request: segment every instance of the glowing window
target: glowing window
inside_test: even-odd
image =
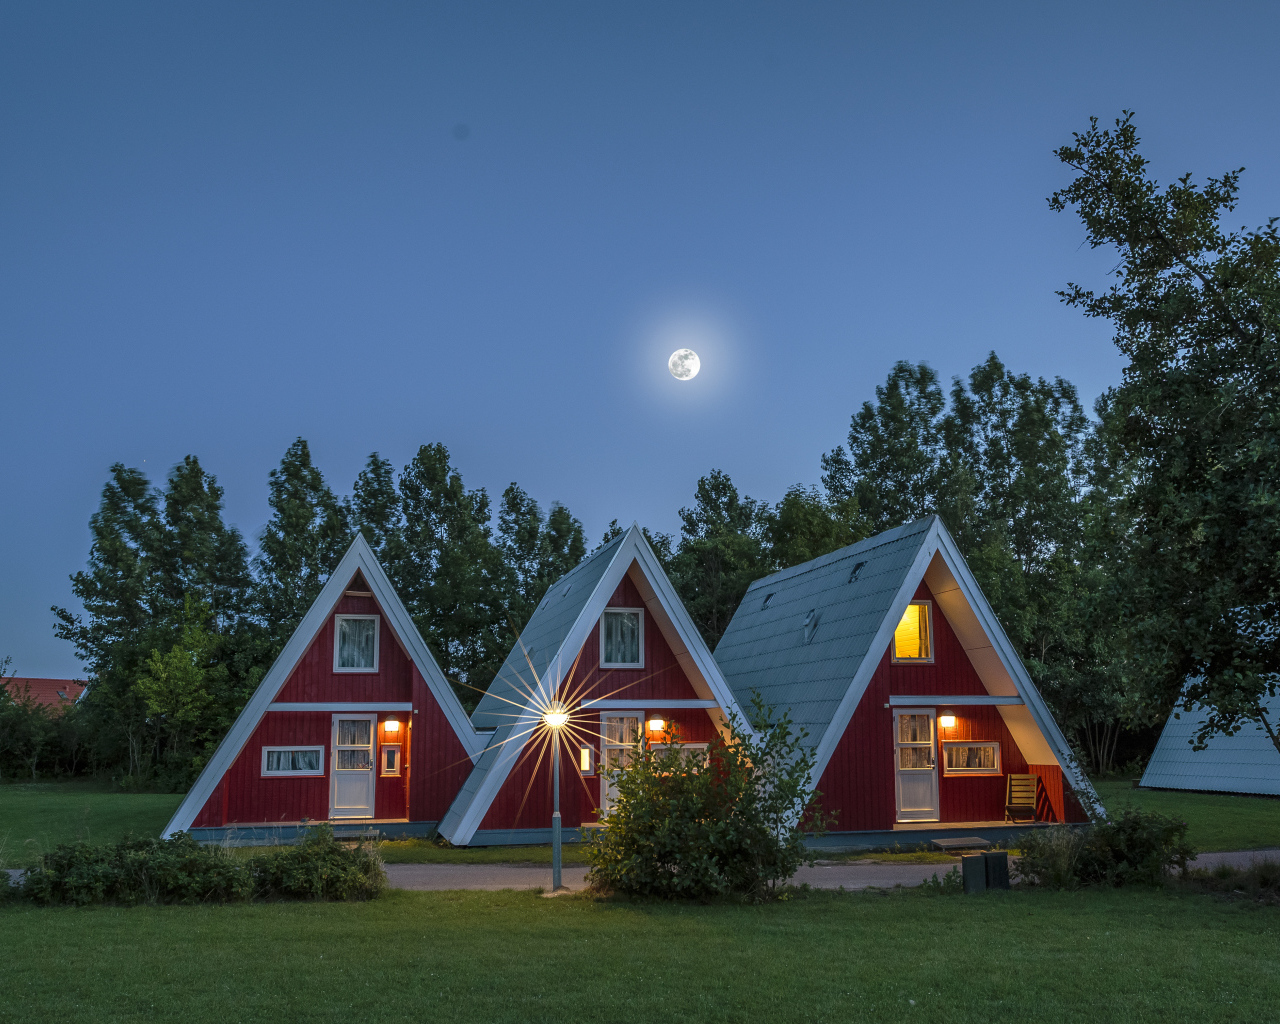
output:
[[[992,774],[997,775],[1001,773],[999,742],[944,742],[943,746],[944,774]]]
[[[932,661],[930,603],[926,601],[911,602],[895,630],[893,661]]]

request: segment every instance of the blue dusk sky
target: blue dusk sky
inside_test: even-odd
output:
[[[402,466],[423,442],[444,442],[467,483],[496,495],[514,479],[543,504],[566,503],[596,542],[612,518],[674,532],[699,476],[720,467],[749,495],[776,501],[790,484],[818,482],[820,455],[844,440],[850,415],[898,359],[925,360],[947,381],[995,351],[1015,370],[1072,380],[1088,404],[1121,373],[1108,328],[1061,306],[1054,292],[1071,279],[1099,286],[1114,257],[1087,249],[1078,220],[1050,212],[1044,198],[1069,179],[1050,151],[1088,123],[1133,108],[1159,178],[1245,167],[1240,225],[1280,214],[1280,5],[1272,3],[609,3],[5,3],[0,8],[0,354],[3,360],[0,649],[21,676],[79,673],[72,650],[53,636],[50,604],[74,605],[67,576],[85,564],[91,515],[112,462],[139,466],[156,481],[193,452],[226,488],[226,514],[252,544],[267,518],[267,473],[301,434],[336,492],[345,493],[371,450]],[[701,375],[683,384],[666,372],[667,355],[686,342],[702,356]]]

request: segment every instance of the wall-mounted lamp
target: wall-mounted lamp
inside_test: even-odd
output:
[[[956,723],[956,716],[952,715],[940,715],[938,721],[941,728],[953,728]]]
[[[647,722],[649,731],[654,732],[662,732],[666,725],[665,720],[659,717],[656,717],[651,719]]]
[[[385,720],[383,724],[383,727],[386,732],[393,733],[398,732],[400,728],[400,721],[396,718],[392,717]]]

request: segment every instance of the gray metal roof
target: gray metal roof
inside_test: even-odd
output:
[[[1169,717],[1141,781],[1143,787],[1274,795],[1280,795],[1280,754],[1260,725],[1247,724],[1233,736],[1218,735],[1211,738],[1205,750],[1195,751],[1191,745],[1203,716],[1193,711],[1180,711],[1181,718]],[[1280,695],[1264,703],[1270,721],[1275,723],[1280,715]]]
[[[749,709],[753,691],[758,691],[768,705],[789,710],[793,721],[807,731],[806,745],[817,746],[851,684],[936,518],[931,515],[752,583],[716,649],[716,659],[740,706]],[[806,638],[805,620],[812,612],[816,620],[810,638]],[[863,563],[852,580],[853,569]]]
[[[478,729],[495,728],[509,722],[524,709],[536,684],[535,679],[542,679],[552,660],[560,650],[571,628],[610,565],[623,539],[620,535],[594,553],[549,588],[471,717],[472,725]],[[563,665],[560,670],[566,674],[571,666]]]

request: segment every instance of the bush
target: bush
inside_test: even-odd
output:
[[[386,878],[381,861],[373,851],[362,843],[352,848],[335,841],[331,827],[321,826],[309,831],[300,844],[250,859],[258,897],[268,899],[363,900],[374,898],[385,888]]]
[[[182,832],[169,839],[127,839],[113,846],[97,846],[84,842],[59,846],[25,874],[16,895],[43,904],[152,904],[247,901],[253,899],[368,899],[378,894],[386,884],[380,860],[367,847],[348,848],[337,842],[327,825],[310,832],[298,846],[241,860],[222,847],[201,845]]]
[[[83,842],[60,846],[42,857],[39,866],[27,872],[21,884],[20,895],[37,903],[84,905],[94,903],[147,904],[245,901],[253,896],[253,879],[241,863],[232,859],[225,849],[200,845],[184,833],[169,839],[127,839],[113,846],[96,846]]]
[[[1189,871],[1183,876],[1182,883],[1191,890],[1211,893],[1231,899],[1246,899],[1259,904],[1274,906],[1280,905],[1280,863],[1275,860],[1258,860],[1245,869],[1223,864],[1211,869],[1198,869]]]
[[[813,861],[804,844],[804,828],[821,833],[825,824],[812,808],[817,795],[807,789],[814,752],[800,745],[805,733],[794,734],[788,716],[774,721],[757,698],[754,707],[755,731],[732,719],[729,738],[715,737],[705,754],[680,751],[671,735],[667,749],[654,750],[637,743],[627,768],[611,775],[617,796],[605,829],[594,830],[587,840],[588,878],[594,888],[636,895],[705,900],[730,895],[764,898],[792,876],[801,863]]]
[[[1185,874],[1187,861],[1196,853],[1186,839],[1188,824],[1157,813],[1127,807],[1117,815],[1082,830],[1061,826],[1026,833],[1020,841],[1022,855],[1016,865],[1017,874],[1027,882],[1068,889],[1081,884],[1099,884],[1117,886],[1128,884],[1160,885],[1174,868]]]

